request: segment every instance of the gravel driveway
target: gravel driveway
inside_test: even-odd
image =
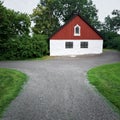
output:
[[[96,91],[93,86],[89,84],[86,74],[89,69],[95,66],[108,63],[113,63],[119,61],[120,61],[120,54],[119,52],[111,51],[107,51],[100,55],[89,55],[73,57],[56,57],[52,59],[48,60],[40,61],[12,61],[0,62],[0,67],[14,68],[20,70],[24,72],[29,76],[29,80],[19,95],[10,105],[7,109],[5,113],[4,112],[3,120],[119,120],[120,118],[118,114],[114,112],[110,106],[104,98],[97,92]]]

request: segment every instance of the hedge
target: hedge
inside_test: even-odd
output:
[[[8,41],[1,44],[0,45],[1,52],[0,53],[0,59],[3,60],[16,60],[23,59],[32,58],[41,57],[47,54],[48,54],[48,47],[47,38],[48,40],[47,36],[43,35],[35,35],[32,37],[25,35],[27,36],[21,36],[9,39]]]

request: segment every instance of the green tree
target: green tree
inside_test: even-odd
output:
[[[30,18],[27,14],[19,13],[21,12],[16,12],[13,10],[7,9],[7,8],[3,6],[3,2],[0,1],[0,56],[1,56],[7,53],[8,52],[13,51],[13,50],[12,46],[9,50],[8,48],[13,45],[13,47],[14,47],[13,43],[14,45],[14,42],[10,40],[13,38],[16,38],[16,36],[24,36],[29,34],[29,29],[31,22],[30,23]]]
[[[29,16],[26,14],[25,14],[18,12],[13,11],[15,10],[6,9],[8,8],[4,7],[2,2],[0,0],[0,39],[1,41],[5,40],[9,40],[8,39],[17,35],[21,35],[21,36],[25,34],[29,34],[30,20]]]
[[[103,29],[110,32],[110,31],[113,32],[118,32],[120,29],[120,10],[113,10],[112,12],[112,16],[111,18],[109,14],[105,19],[105,23],[103,25]]]
[[[41,0],[40,4],[35,8],[31,17],[35,24],[34,28],[33,26],[33,31],[34,33],[38,33],[50,35],[62,24],[60,23],[64,23],[71,18],[71,16],[75,13],[79,14],[85,18],[90,24],[96,28],[99,28],[99,23],[98,19],[97,12],[95,5],[94,6],[92,0],[74,0]]]
[[[75,1],[71,0],[57,0],[55,1],[56,3],[55,13],[58,18],[60,18],[61,21],[65,22],[71,18],[71,15],[76,14],[76,13],[79,14],[85,18],[85,20],[93,26],[97,28],[99,24],[97,13],[98,11],[92,1],[93,0],[73,0]]]
[[[120,10],[113,10],[111,14],[112,14],[112,16],[108,15],[109,16],[105,17],[105,22],[100,26],[102,26],[101,29],[101,35],[103,36],[104,40],[104,47],[107,48],[115,48],[113,49],[117,48],[116,49],[120,48],[120,47],[114,47],[116,46],[120,46],[120,44],[117,44],[120,42],[118,42],[120,38],[120,34],[119,36],[118,32],[120,29]]]
[[[114,38],[119,37],[119,34],[117,32],[113,32],[104,30],[101,30],[100,32],[103,37],[104,41],[104,46],[102,47],[106,48],[110,48],[112,47],[109,47],[113,45],[109,45],[112,44],[111,40],[112,42]]]
[[[35,34],[45,34],[49,36],[50,35],[57,29],[59,29],[57,28],[61,25],[59,25],[59,21],[57,17],[53,14],[54,12],[54,8],[53,10],[51,3],[52,5],[51,1],[48,1],[47,5],[45,6],[41,4],[38,4],[36,8],[33,10],[33,14],[31,16],[32,21],[35,23],[34,27],[32,29]]]

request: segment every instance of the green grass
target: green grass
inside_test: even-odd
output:
[[[9,104],[18,94],[22,87],[22,86],[27,79],[27,76],[23,73],[19,71],[11,69],[1,68],[0,69],[0,117],[2,117],[2,114],[5,109]]]
[[[20,61],[20,60],[24,61],[29,60],[48,60],[53,58],[55,57],[51,56],[46,55],[46,56],[35,58],[31,58],[19,59],[15,60],[17,59],[13,59],[16,61]],[[12,61],[14,60],[1,59],[0,60],[1,61]]]
[[[88,78],[91,84],[93,84],[103,96],[104,96],[114,105],[115,105],[118,110],[119,114],[120,112],[120,63],[117,63],[113,64],[103,65],[92,69],[88,71]]]

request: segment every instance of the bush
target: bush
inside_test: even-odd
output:
[[[120,37],[120,35],[118,33],[114,32],[106,31],[108,32],[104,31],[102,31],[100,32],[103,37],[104,41],[104,43],[103,47],[105,48],[109,48],[111,46],[108,44],[112,44],[109,42],[113,41],[114,38],[119,37]]]
[[[21,36],[9,39],[7,42],[2,44],[2,49],[0,54],[1,58],[0,59],[15,60],[30,58],[41,57],[47,54],[48,52],[47,36],[43,35],[34,35],[33,37],[27,36]]]
[[[112,40],[109,40],[108,44],[108,48],[115,49],[119,50],[120,52],[120,37],[116,37]]]

